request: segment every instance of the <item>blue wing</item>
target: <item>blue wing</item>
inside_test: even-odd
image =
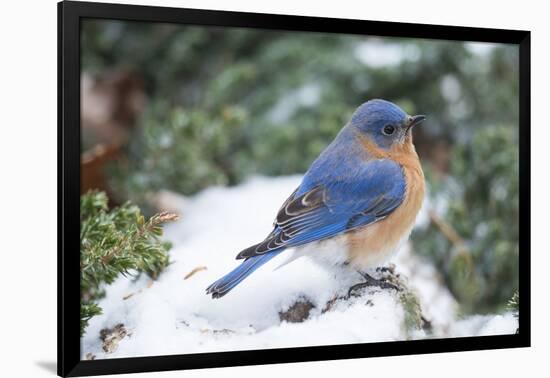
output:
[[[336,170],[321,164],[313,165],[311,170],[306,174],[299,188],[291,195],[278,212],[272,233],[262,242],[239,252],[238,259],[247,258],[286,248],[293,247],[328,238],[375,222],[386,217],[401,204],[405,196],[406,182],[401,167],[390,159],[375,159],[358,162],[341,161]]]

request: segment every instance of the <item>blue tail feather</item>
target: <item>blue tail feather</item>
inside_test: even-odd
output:
[[[277,250],[273,250],[265,254],[251,257],[248,258],[244,261],[236,268],[210,285],[206,290],[207,294],[211,294],[213,298],[220,298],[226,294],[240,283],[257,269],[282,252],[283,248]]]

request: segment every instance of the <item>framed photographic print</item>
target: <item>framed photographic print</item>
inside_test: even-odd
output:
[[[530,183],[530,33],[521,31],[372,21],[64,1],[58,4],[59,34],[59,300],[58,375],[74,376],[519,347],[530,346]]]

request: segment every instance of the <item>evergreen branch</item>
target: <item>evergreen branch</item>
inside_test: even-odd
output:
[[[162,225],[168,222],[177,220],[178,216],[172,213],[164,212],[154,215],[147,222],[138,207],[128,203],[109,211],[107,204],[108,200],[104,192],[89,192],[81,197],[81,231],[80,235],[81,279],[81,335],[84,331],[90,318],[101,313],[101,308],[95,303],[104,293],[101,284],[110,284],[120,275],[126,275],[132,270],[155,277],[168,265],[169,260],[167,252],[170,247],[169,243],[160,241],[162,233]]]
[[[134,235],[132,234],[127,234],[121,242],[117,245],[106,255],[101,258],[103,263],[108,264],[120,251],[129,247],[132,241],[139,240],[146,234],[155,232],[156,227],[164,223],[177,220],[178,218],[177,214],[167,212],[163,212],[152,216],[145,224],[143,216],[138,217],[138,228]]]

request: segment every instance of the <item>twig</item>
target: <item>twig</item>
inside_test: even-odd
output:
[[[185,275],[184,280],[186,280],[188,279],[198,272],[205,270],[207,270],[207,267],[205,266],[199,266],[190,271],[189,273]]]
[[[431,208],[428,212],[430,220],[441,232],[451,243],[456,249],[460,253],[470,254],[470,251],[466,245],[465,241],[451,225],[438,215]]]

